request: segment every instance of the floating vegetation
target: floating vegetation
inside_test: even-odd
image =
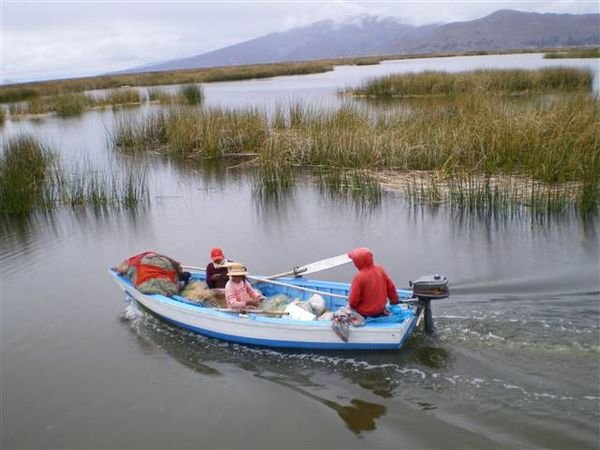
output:
[[[6,112],[4,108],[0,107],[0,126],[5,124],[6,119]]]
[[[366,81],[361,86],[340,91],[343,94],[383,98],[388,97],[456,96],[476,93],[490,95],[534,94],[556,92],[575,91],[590,92],[592,88],[593,74],[591,70],[571,68],[556,67],[533,70],[513,69],[484,69],[454,73],[435,71],[417,72],[402,74],[394,74]]]
[[[149,202],[146,171],[130,168],[122,173],[107,172],[103,173],[93,169],[90,165],[81,167],[75,166],[68,171],[61,167],[55,152],[28,135],[23,135],[10,139],[3,147],[0,156],[0,215],[26,215],[36,210],[48,211],[63,206],[75,208],[85,207],[102,208],[132,208],[144,205]]]

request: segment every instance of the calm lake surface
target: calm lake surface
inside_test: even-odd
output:
[[[1,448],[391,448],[412,449],[517,448],[598,449],[600,434],[600,219],[569,216],[538,219],[524,211],[516,216],[479,217],[442,207],[414,207],[396,193],[385,194],[379,204],[367,206],[321,192],[310,179],[301,177],[293,191],[277,201],[256,196],[250,175],[234,170],[212,170],[166,160],[132,161],[108,148],[105,137],[120,114],[141,115],[157,107],[149,106],[121,111],[91,111],[78,118],[8,121],[0,131],[2,139],[27,131],[59,150],[64,161],[114,170],[133,163],[148,171],[151,204],[142,210],[104,213],[64,210],[23,221],[0,219],[1,316]],[[142,250],[157,250],[191,265],[205,266],[211,246],[222,246],[229,257],[245,263],[254,274],[271,274],[367,245],[401,288],[420,275],[443,272],[450,280],[452,298],[432,303],[438,334],[431,339],[417,332],[402,350],[387,352],[325,352],[277,351],[220,342],[169,326],[128,303],[107,273],[109,267]],[[462,70],[480,67],[534,67],[562,65],[598,67],[598,60],[543,60],[540,55],[508,55],[387,62],[378,66],[340,67],[331,73],[204,85],[207,106],[256,106],[269,108],[295,100],[336,106],[336,90],[384,73],[431,69]],[[346,266],[318,274],[314,278],[350,281],[356,269]]]

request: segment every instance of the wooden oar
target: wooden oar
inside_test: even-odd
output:
[[[248,275],[247,278],[251,279],[258,282],[263,282],[285,287],[287,287],[311,293],[316,293],[325,296],[347,300],[348,300],[348,297],[343,295],[325,292],[314,289],[304,287],[282,282],[273,280],[269,278],[265,278]]]
[[[191,266],[185,265],[180,266],[185,269],[196,271],[206,271],[206,268],[202,267]]]
[[[285,272],[265,277],[267,279],[274,279],[287,276],[296,276],[305,275],[321,271],[342,265],[349,263],[351,260],[346,253],[337,256],[295,267],[290,271]]]
[[[305,275],[325,270],[349,263],[351,260],[345,253],[337,256],[294,267],[291,271],[284,272],[264,277],[264,279],[274,279],[287,276],[296,276]],[[182,265],[183,268],[191,270],[204,271],[207,269],[206,268]]]
[[[263,282],[272,284],[284,287],[287,287],[311,293],[315,293],[324,296],[341,299],[348,300],[348,296],[321,291],[292,284],[261,277],[257,277],[248,275],[247,278],[251,279],[258,282]],[[399,303],[410,304],[414,304],[418,302],[418,299],[414,298],[410,298],[406,299],[399,299]]]

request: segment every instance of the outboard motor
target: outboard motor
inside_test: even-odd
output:
[[[448,298],[449,296],[448,280],[446,276],[437,274],[431,275],[423,276],[414,281],[409,281],[409,286],[413,287],[413,298],[418,298],[417,309],[417,317],[423,314],[425,331],[430,335],[434,333],[434,328],[433,319],[430,302],[433,300]]]

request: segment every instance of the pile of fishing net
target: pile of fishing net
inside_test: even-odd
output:
[[[221,308],[226,308],[226,303],[223,291],[222,290],[210,289],[204,281],[198,280],[192,280],[186,284],[180,295],[190,301],[210,307]]]

